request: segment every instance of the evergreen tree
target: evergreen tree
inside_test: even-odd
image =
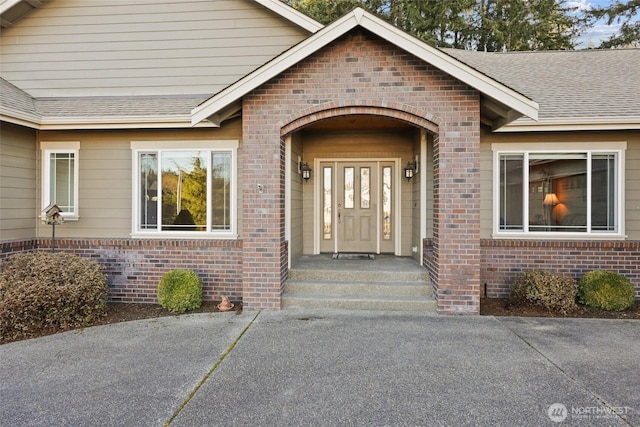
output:
[[[599,48],[636,47],[640,47],[640,0],[629,0],[625,1],[619,0],[614,0],[608,7],[596,8],[592,10],[588,13],[588,18],[591,18],[591,24],[600,19],[605,18],[608,26],[614,23],[622,23],[618,32],[600,44]]]
[[[567,0],[283,0],[304,13],[325,24],[332,22],[356,7],[361,7],[422,40],[437,46],[493,51],[569,49],[574,47],[573,41],[577,35],[580,28],[580,20],[572,15],[575,10],[569,7]]]
[[[207,189],[207,171],[202,158],[198,156],[194,156],[191,170],[183,174],[182,191],[182,208],[189,211],[196,226],[206,226],[207,222],[206,213]]]

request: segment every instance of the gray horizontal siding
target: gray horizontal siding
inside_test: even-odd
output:
[[[75,132],[71,131],[41,131],[40,136],[43,141],[80,141],[79,160],[79,220],[67,222],[56,229],[56,234],[62,238],[128,238],[132,231],[132,205],[133,201],[132,190],[132,158],[131,141],[183,141],[188,145],[189,141],[241,139],[241,120],[227,122],[222,128],[210,128],[182,130],[144,131]],[[50,237],[51,227],[39,223],[38,237]],[[239,192],[242,182],[238,181]]]
[[[626,163],[625,204],[626,233],[629,238],[635,240],[640,240],[640,132],[636,132],[634,136],[628,140],[628,148],[626,154]]]
[[[36,10],[0,35],[4,78],[36,97],[189,94],[214,94],[306,37],[307,33],[250,0],[165,1],[161,0],[118,2],[103,0],[56,0]]]
[[[36,161],[36,138],[35,131],[2,122],[0,128],[0,240],[22,239],[35,237],[36,216],[38,212],[36,193],[37,182]]]
[[[582,133],[550,134],[542,133],[520,134],[491,134],[483,133],[481,151],[481,238],[490,238],[492,233],[492,221],[493,207],[492,203],[493,191],[493,179],[492,170],[493,154],[491,150],[491,143],[495,142],[506,143],[520,142],[530,144],[538,142],[543,143],[554,142],[561,148],[561,142],[579,142],[588,143],[602,141],[600,142],[624,141],[628,144],[625,154],[625,192],[624,196],[625,208],[624,216],[625,222],[625,234],[629,240],[640,240],[640,132],[636,131],[627,132],[595,133]]]

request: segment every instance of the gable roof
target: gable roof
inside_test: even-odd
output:
[[[447,53],[491,77],[537,101],[541,107],[537,123],[527,118],[521,118],[504,127],[499,131],[556,130],[585,130],[640,129],[640,103],[638,99],[640,92],[640,49],[517,52],[497,53],[443,49]]]
[[[499,126],[520,116],[525,115],[536,121],[538,114],[538,104],[532,100],[436,48],[430,46],[400,30],[360,8],[356,9],[303,41],[212,97],[192,111],[192,124],[196,124],[204,120],[210,120],[217,125],[232,111],[237,108],[242,97],[266,82],[358,26],[362,27],[382,38],[480,91],[490,102],[485,104],[494,107],[491,114],[495,119],[493,126]]]

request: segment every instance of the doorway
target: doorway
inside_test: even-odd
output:
[[[395,253],[396,231],[396,217],[397,213],[396,200],[396,160],[376,160],[355,159],[340,161],[319,161],[321,177],[319,184],[318,200],[320,253]]]

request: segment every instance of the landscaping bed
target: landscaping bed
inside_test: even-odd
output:
[[[138,320],[170,316],[177,316],[177,314],[171,312],[157,304],[123,303],[115,303],[111,302],[107,304],[106,315],[95,322],[91,326],[103,325]],[[201,307],[190,311],[184,314],[218,312],[217,306],[220,301],[203,301]],[[32,333],[24,339],[30,338],[34,338],[53,334],[66,331],[59,328],[51,328]],[[233,311],[229,315],[238,314],[242,312],[242,303],[237,303]],[[0,344],[11,342],[11,340],[7,340],[0,338]]]
[[[578,305],[576,309],[565,314],[551,311],[542,306],[534,305],[524,305],[518,306],[510,305],[508,298],[482,298],[480,306],[481,315],[507,316],[522,317],[588,318],[625,319],[640,319],[640,301],[636,301],[630,309],[623,311],[607,311],[599,310],[582,305]]]

